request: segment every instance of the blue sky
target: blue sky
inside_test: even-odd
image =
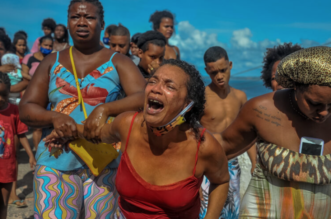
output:
[[[197,66],[204,74],[202,57],[206,49],[214,45],[219,45],[225,47],[229,53],[229,57],[234,63],[232,74],[261,65],[263,54],[266,48],[285,42],[298,43],[305,47],[320,45],[331,41],[331,18],[330,13],[331,1],[312,1],[304,0],[300,1],[286,0],[270,1],[254,0],[220,1],[222,0],[202,1],[173,0],[163,1],[137,0],[101,0],[105,11],[105,21],[107,25],[119,22],[128,27],[132,34],[138,32],[143,32],[151,29],[151,25],[148,21],[151,14],[156,10],[168,9],[176,15],[176,34],[170,42],[180,47],[183,59]],[[29,42],[33,42],[37,37],[42,36],[41,23],[44,18],[51,17],[58,23],[67,24],[67,14],[68,0],[15,0],[1,2],[0,13],[1,26],[5,27],[9,35],[13,36],[16,31],[22,29],[29,33]],[[239,76],[259,76],[261,69],[257,69]]]

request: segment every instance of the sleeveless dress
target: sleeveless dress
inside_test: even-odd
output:
[[[93,176],[91,172],[83,161],[71,150],[67,151],[64,150],[52,155],[45,146],[44,141],[40,141],[36,155],[37,165],[35,172],[34,183],[35,201],[34,218],[77,218],[86,216],[92,218],[114,218],[117,210],[117,192],[114,186],[114,182],[119,162],[121,156],[109,164],[98,177]],[[49,74],[49,85],[48,96],[52,111],[61,113],[71,116],[79,125],[85,120],[83,111],[81,107],[78,103],[78,97],[74,75],[65,68],[59,61],[59,52],[57,52],[57,58]],[[117,97],[121,90],[120,80],[117,72],[112,62],[115,52],[107,63],[103,64],[88,74],[85,78],[79,79],[80,88],[85,104],[87,114],[89,115],[98,105],[116,100]],[[43,131],[43,137],[49,134],[53,128],[45,128]]]
[[[195,173],[201,139],[205,131],[205,128],[201,133],[201,137],[198,143],[194,166],[192,176],[185,179],[179,182],[174,183],[170,185],[159,186],[153,185],[145,181],[141,178],[132,165],[126,150],[128,145],[129,140],[136,113],[132,120],[126,143],[124,152],[118,170],[118,174],[116,178],[116,186],[120,196],[119,200],[121,211],[127,219],[164,219],[168,218],[175,219],[198,219],[200,204],[199,191],[203,177],[199,178],[195,178]]]
[[[257,146],[259,157],[257,164],[248,188],[243,199],[240,211],[240,218],[309,218],[324,219],[331,217],[331,154],[320,156],[302,154],[270,143],[262,142],[258,142]]]

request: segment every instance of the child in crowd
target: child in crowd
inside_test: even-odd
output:
[[[15,85],[23,80],[23,76],[22,75],[20,61],[19,57],[16,54],[8,53],[4,55],[3,55],[1,59],[2,66],[3,65],[10,64],[15,66],[15,70],[8,72],[9,80],[10,78],[10,83],[12,86]],[[13,104],[18,105],[18,104],[20,100],[20,94],[19,92],[17,93],[10,93],[9,96],[9,102]]]
[[[36,163],[34,156],[29,145],[28,140],[25,135],[28,129],[26,125],[19,120],[19,114],[17,106],[9,103],[8,98],[11,84],[8,75],[4,73],[0,72],[0,196],[0,218],[6,218],[7,212],[7,208],[10,194],[12,187],[13,182],[16,181],[17,177],[16,152],[14,140],[14,136],[17,135],[22,145],[25,149],[29,157],[29,162],[32,169]],[[18,202],[22,202],[20,199]]]

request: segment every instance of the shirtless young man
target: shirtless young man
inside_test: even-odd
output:
[[[246,102],[247,98],[245,93],[232,87],[229,85],[230,73],[232,67],[232,63],[228,58],[227,52],[223,48],[216,46],[208,49],[204,55],[205,69],[212,81],[206,88],[205,93],[206,97],[206,101],[204,115],[201,120],[201,124],[211,132],[216,134],[224,131],[234,120],[245,102]],[[226,219],[238,218],[239,214],[240,195],[239,191],[240,185],[240,170],[238,160],[238,158],[234,158],[228,162],[228,166],[230,175],[230,183],[227,200],[222,211],[220,218],[228,218]],[[209,182],[205,177],[202,186],[202,190],[203,200],[201,205],[200,218],[204,218],[206,214],[208,204]],[[253,154],[255,148],[253,146],[252,148]]]

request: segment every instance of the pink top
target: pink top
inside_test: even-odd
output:
[[[22,63],[23,64],[27,65],[29,59],[33,54],[34,53],[30,53],[25,56],[24,57]]]
[[[38,52],[39,50],[39,39],[42,37],[38,37],[34,43],[32,47],[30,52],[33,54],[34,53]]]

